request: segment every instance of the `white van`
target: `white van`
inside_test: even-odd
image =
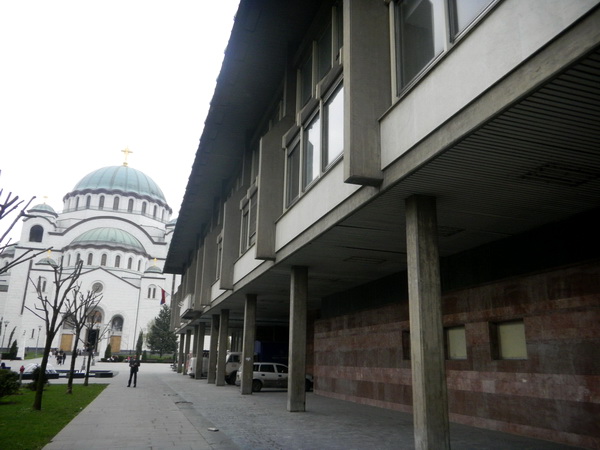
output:
[[[196,363],[197,357],[192,357],[190,353],[190,357],[187,358],[188,362],[187,369],[187,374],[194,379],[195,375]],[[202,360],[202,369],[200,377],[206,377],[208,373],[208,351],[204,350]]]

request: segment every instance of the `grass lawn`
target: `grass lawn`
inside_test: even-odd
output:
[[[107,384],[73,385],[73,395],[66,395],[66,384],[50,384],[44,391],[41,411],[32,410],[33,401],[36,393],[23,386],[18,394],[0,398],[0,449],[40,449],[45,445],[85,407],[104,390]]]

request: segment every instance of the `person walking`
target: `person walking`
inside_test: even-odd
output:
[[[129,361],[130,373],[128,384],[127,387],[131,387],[132,377],[133,379],[133,387],[136,387],[137,383],[137,375],[139,368],[140,364],[138,359],[137,356],[133,358]]]

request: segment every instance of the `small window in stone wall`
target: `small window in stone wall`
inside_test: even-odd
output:
[[[465,326],[448,327],[445,330],[446,358],[450,360],[463,360],[467,359],[466,333]]]
[[[490,324],[490,340],[492,347],[492,358],[499,360],[520,360],[527,359],[527,354],[525,328],[523,320],[508,321]]]
[[[405,360],[410,360],[411,358],[411,349],[410,330],[403,330],[402,333],[402,359]]]

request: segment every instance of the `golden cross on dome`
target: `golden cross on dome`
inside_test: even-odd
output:
[[[127,158],[130,153],[132,153],[134,152],[128,149],[130,148],[126,147],[126,149],[121,150],[125,155],[125,161],[123,162],[123,166],[128,166]]]

